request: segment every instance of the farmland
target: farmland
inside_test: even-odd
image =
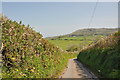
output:
[[[48,39],[48,41],[61,48],[64,50],[66,50],[70,48],[71,46],[75,46],[79,47],[79,50],[88,45],[94,42],[103,37],[105,36],[100,35],[98,36],[87,36],[83,37],[85,36],[79,37],[67,37],[52,39]]]

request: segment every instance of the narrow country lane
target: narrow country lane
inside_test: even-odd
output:
[[[98,78],[91,72],[91,71],[84,67],[81,63],[76,60],[78,59],[69,59],[68,65],[66,69],[62,75],[61,74],[60,78],[79,78],[83,79],[88,78],[92,78],[90,79],[95,78],[93,80]]]

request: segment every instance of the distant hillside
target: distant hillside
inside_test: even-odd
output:
[[[2,30],[2,41],[3,45],[2,54],[2,61],[3,65],[2,70],[2,74],[1,73],[0,76],[2,75],[2,79],[3,78],[52,78],[57,76],[60,72],[60,71],[64,69],[67,64],[68,58],[71,57],[69,53],[69,55],[66,53],[65,55],[64,52],[57,47],[50,43],[45,39],[43,39],[41,34],[36,32],[29,27],[30,26],[25,26],[24,23],[23,25],[21,20],[18,24],[18,22],[7,19],[4,19],[0,18],[1,21],[3,21]]]
[[[107,28],[102,28],[96,29],[98,28],[94,29],[96,28],[92,28],[88,29],[84,29],[78,30],[66,36],[86,36],[99,35],[106,35],[104,36],[109,35],[117,31],[119,29]]]
[[[77,58],[80,61],[88,66],[96,73],[100,75],[99,77],[108,78],[120,78],[120,68],[119,70],[120,63],[120,31],[117,32],[113,34],[108,36],[108,37],[100,39],[100,40],[92,44],[87,47],[86,47],[83,49],[82,49]]]
[[[74,37],[87,36],[99,35],[106,36],[111,34],[117,31],[119,29],[115,28],[90,28],[88,29],[80,29],[76,31],[69,34],[60,36],[50,37],[47,39],[57,38],[70,37]]]

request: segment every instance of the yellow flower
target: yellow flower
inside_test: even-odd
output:
[[[14,60],[16,58],[10,58]]]
[[[17,68],[16,71],[19,71]]]
[[[34,72],[34,70],[32,69],[29,71]]]

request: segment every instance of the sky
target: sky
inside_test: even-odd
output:
[[[35,30],[43,35],[43,37],[47,37],[61,35],[67,34],[79,29],[88,28],[117,28],[118,26],[118,7],[117,2],[98,2],[98,4],[96,8],[95,14],[94,16],[91,24],[90,27],[88,27],[96,2],[3,2],[2,5],[2,13],[8,17],[9,18],[16,21],[22,21],[23,24],[28,25],[28,24]]]

